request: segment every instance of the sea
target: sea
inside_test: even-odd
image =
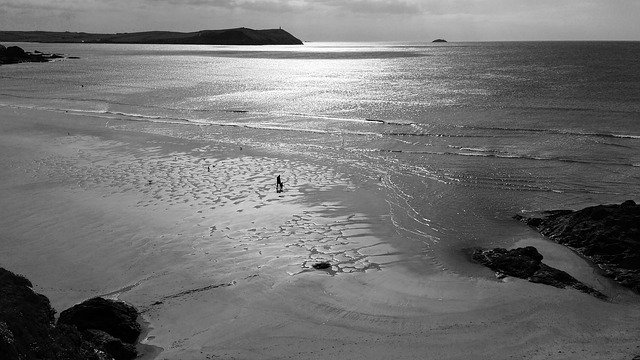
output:
[[[377,183],[384,194],[389,215],[408,247],[427,255],[437,253],[441,267],[461,263],[445,259],[473,246],[509,245],[526,234],[526,227],[514,220],[512,215],[550,209],[575,209],[605,203],[619,203],[629,199],[640,200],[640,42],[481,42],[477,43],[309,43],[299,46],[207,46],[94,44],[16,44],[30,51],[55,52],[80,58],[53,62],[0,66],[0,107],[32,108],[149,123],[171,123],[189,129],[207,126],[233,129],[234,137],[212,139],[298,156],[334,166],[351,176]]]

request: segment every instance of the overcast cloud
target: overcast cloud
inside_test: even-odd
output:
[[[0,30],[36,30],[110,32],[157,30],[191,31],[234,27],[271,28],[282,27],[304,40],[317,41],[345,40],[349,41],[374,40],[420,41],[440,37],[460,41],[471,40],[640,40],[640,0],[390,0],[146,0],[0,0]]]

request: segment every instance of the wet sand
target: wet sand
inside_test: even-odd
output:
[[[640,352],[638,341],[640,313],[638,297],[610,286],[575,256],[533,235],[513,242],[537,245],[550,265],[561,268],[603,290],[617,295],[608,303],[576,291],[559,289],[515,279],[496,281],[489,270],[471,264],[472,275],[429,269],[423,254],[408,253],[386,212],[384,188],[373,182],[365,183],[326,164],[229,141],[224,129],[211,127],[186,129],[177,125],[140,123],[52,112],[1,107],[0,112],[0,191],[1,265],[31,279],[38,291],[48,296],[58,311],[98,294],[127,301],[139,308],[150,328],[142,343],[161,349],[158,359],[374,358],[495,359],[629,359]],[[200,141],[171,135],[181,131],[199,132]],[[282,175],[286,191],[275,193],[275,176]],[[330,261],[332,268],[318,271],[311,265]]]

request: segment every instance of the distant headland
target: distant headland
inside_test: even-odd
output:
[[[127,44],[178,44],[225,45],[300,45],[304,43],[283,29],[274,29],[256,30],[242,27],[233,29],[215,30],[205,30],[187,33],[181,32],[157,31],[109,34],[98,34],[79,32],[20,31],[0,31],[0,41],[7,42],[71,43],[104,43]]]

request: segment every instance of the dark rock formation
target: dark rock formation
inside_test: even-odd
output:
[[[526,247],[510,250],[500,248],[496,248],[492,250],[483,250],[479,249],[473,252],[473,259],[478,262],[490,268],[495,271],[500,273],[498,277],[510,276],[527,279],[535,273],[539,269],[543,256],[539,254],[536,248],[532,247]]]
[[[101,298],[92,298],[61,312],[58,323],[65,324],[74,325],[81,330],[87,330],[89,329],[100,330],[127,343],[134,343],[141,332],[141,327],[136,321],[138,314],[135,308],[125,303]]]
[[[50,343],[41,344],[38,339],[49,338],[49,329],[54,323],[54,312],[47,298],[31,291],[32,284],[25,278],[0,268],[0,353],[5,354],[12,359],[17,359],[19,354],[24,354],[29,358],[34,358],[39,355],[53,352]]]
[[[448,42],[444,39],[436,39],[431,42],[433,43],[444,43]]]
[[[21,42],[94,43],[118,43],[141,44],[193,44],[216,45],[302,45],[301,41],[286,31],[281,29],[254,30],[242,27],[233,29],[215,30],[205,30],[187,33],[162,31],[139,32],[134,33],[100,34],[69,32],[57,32],[35,31],[28,32],[20,31],[0,31],[0,41]]]
[[[322,262],[311,265],[313,268],[319,270],[324,270],[329,269],[331,268],[331,264],[328,262]]]
[[[497,248],[490,250],[476,249],[473,254],[473,259],[495,271],[497,277],[502,278],[508,276],[516,277],[528,280],[535,283],[540,283],[560,288],[564,288],[568,286],[597,297],[601,299],[606,299],[606,296],[598,291],[587,286],[565,272],[548,266],[542,262],[543,256],[539,253],[535,247],[528,247],[509,250],[502,248]]]
[[[50,61],[54,59],[63,58],[63,56],[58,54],[47,54],[36,51],[32,53],[26,52],[22,48],[15,46],[6,47],[0,44],[0,65],[5,64],[12,64],[26,62],[46,62]]]
[[[66,327],[54,327],[54,318],[55,312],[45,296],[35,293],[32,289],[32,284],[25,278],[0,268],[0,353],[3,359],[11,360],[16,359],[107,359],[97,355],[92,346],[82,340],[81,336],[77,329]]]
[[[524,222],[555,242],[568,246],[592,261],[602,269],[605,276],[609,277],[640,294],[640,206],[630,200],[618,205],[602,205],[586,208],[578,211],[560,210],[543,212],[540,217],[525,217],[517,214],[515,218]]]
[[[31,283],[25,278],[0,267],[0,359],[7,360],[54,359],[77,360],[128,360],[136,358],[136,351],[133,344],[137,337],[125,331],[127,342],[123,341],[102,330],[89,327],[80,329],[75,324],[68,322],[59,322],[56,326],[54,317],[55,312],[46,297],[33,291]],[[132,315],[130,306],[102,299],[100,303],[104,308],[100,311],[109,312],[108,308],[113,308],[112,312],[119,313],[125,308],[128,316]],[[138,313],[133,309],[135,313],[134,321]],[[127,323],[126,329],[131,326]]]
[[[129,360],[137,358],[137,352],[134,343],[126,343],[119,339],[103,331],[89,329],[83,332],[83,337],[93,344],[98,349],[100,349],[115,359]]]

